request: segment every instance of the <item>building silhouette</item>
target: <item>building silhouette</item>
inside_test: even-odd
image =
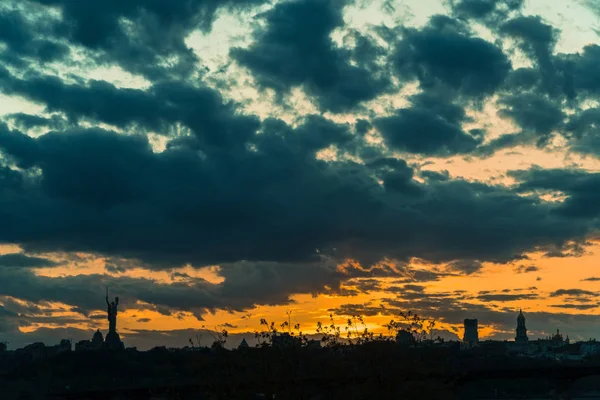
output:
[[[523,344],[528,342],[527,331],[525,323],[525,318],[522,312],[522,310],[521,309],[517,318],[517,324],[515,342]]]
[[[99,329],[94,333],[92,340],[91,341],[91,348],[96,349],[101,349],[103,345],[104,341],[104,337]]]
[[[470,347],[475,346],[479,343],[478,332],[478,319],[464,319],[464,332],[463,341],[464,345]]]
[[[409,346],[414,344],[415,342],[414,336],[408,331],[403,329],[399,329],[397,333],[396,338],[396,343],[401,344],[399,345]]]
[[[289,334],[290,333],[280,333],[282,334],[277,334],[272,337],[272,341],[271,346],[279,348],[285,348],[298,347],[301,345],[301,341],[299,338]]]
[[[104,345],[104,339],[102,334],[99,329],[94,333],[94,334],[91,340],[81,340],[75,344],[75,351],[80,352],[78,351],[83,351],[100,350]]]

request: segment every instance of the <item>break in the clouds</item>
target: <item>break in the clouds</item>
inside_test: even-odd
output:
[[[164,317],[206,319],[221,311],[248,312],[256,307],[294,304],[297,294],[330,295],[358,301],[335,309],[348,315],[370,293],[384,294],[384,302],[363,309],[372,316],[408,307],[452,325],[471,312],[505,329],[508,313],[490,305],[523,301],[545,301],[558,312],[594,310],[584,294],[557,288],[523,291],[430,292],[428,285],[458,278],[487,280],[488,265],[500,265],[520,279],[549,270],[525,261],[535,253],[552,260],[587,256],[598,234],[598,171],[588,167],[599,159],[600,45],[584,42],[566,49],[561,39],[577,22],[555,23],[550,12],[530,13],[536,0],[457,0],[439,3],[441,12],[431,15],[417,2],[408,2],[417,23],[382,1],[246,0],[185,0],[169,2],[28,0],[2,2],[0,12],[0,243],[11,248],[0,252],[0,329],[13,334],[24,328],[52,336],[47,327],[81,327],[98,316],[105,284],[121,296],[125,308],[141,312],[130,321],[155,329],[155,319],[141,314],[152,311]],[[459,167],[497,159],[502,169],[474,177]],[[549,167],[528,159],[528,152],[563,160]],[[199,272],[215,267],[217,281],[180,271],[185,267]],[[507,152],[519,148],[523,162],[502,164]],[[579,11],[594,16],[595,4],[581,2]]]

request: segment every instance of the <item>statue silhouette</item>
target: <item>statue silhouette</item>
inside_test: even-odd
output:
[[[119,302],[119,298],[115,296],[115,301],[109,303],[108,298],[108,294],[106,297],[106,302],[108,307],[107,311],[108,315],[107,315],[109,323],[109,332],[116,332],[116,331],[117,307]]]
[[[108,296],[108,287],[107,290],[106,298],[107,310],[107,316],[109,323],[109,331],[105,338],[104,343],[102,347],[106,349],[115,350],[124,350],[124,345],[121,341],[119,335],[116,330],[117,315],[118,311],[119,297],[115,297],[115,301],[109,303]]]

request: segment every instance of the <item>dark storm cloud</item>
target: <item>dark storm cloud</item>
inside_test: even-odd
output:
[[[99,2],[60,0],[32,0],[43,5],[41,13],[47,13],[50,7],[57,8],[62,11],[63,18],[54,29],[55,36],[90,50],[92,56],[100,63],[116,63],[130,71],[143,74],[153,79],[171,75],[186,76],[194,72],[197,58],[187,46],[184,40],[193,29],[201,29],[205,32],[209,31],[219,9],[242,10],[261,4],[264,0],[194,0],[156,1],[133,0],[129,1],[111,0]]]
[[[537,138],[533,135],[527,132],[518,132],[520,133],[503,134],[482,145],[475,149],[472,154],[482,158],[493,156],[496,152],[504,149],[516,147],[522,145],[529,145],[536,142],[542,144],[546,142],[539,142],[539,138]]]
[[[489,155],[498,150],[515,146],[536,144],[540,147],[547,146],[553,132],[563,135],[568,141],[567,145],[572,151],[597,156],[600,151],[600,143],[594,134],[588,132],[595,129],[596,120],[595,111],[584,106],[586,100],[595,98],[600,92],[600,75],[596,66],[600,61],[600,46],[593,44],[585,46],[581,51],[574,53],[555,53],[555,48],[560,36],[560,31],[542,20],[539,16],[517,16],[501,23],[489,25],[500,37],[515,40],[518,48],[528,56],[533,63],[533,67],[516,69],[510,72],[503,86],[499,89],[500,97],[499,104],[506,107],[500,111],[500,115],[511,118],[524,131],[516,135],[504,135],[481,147],[476,151],[481,155]],[[564,122],[568,113],[570,118]]]
[[[600,128],[600,108],[589,108],[571,116],[565,127],[565,136],[569,139],[570,150],[586,155],[600,156],[600,140],[597,133]]]
[[[414,174],[414,170],[403,160],[392,158],[379,158],[369,163],[368,166],[383,182],[385,189],[391,192],[395,192],[409,196],[417,196],[423,194],[422,188],[413,180]]]
[[[600,60],[600,46],[595,44],[584,47],[583,52],[573,55],[566,55],[561,58],[565,64],[564,69],[566,70],[565,74],[571,74],[567,77],[572,80],[574,88],[585,96],[592,97],[597,96],[600,92],[600,72],[597,67]]]
[[[464,108],[455,104],[439,95],[425,93],[410,97],[413,107],[397,110],[395,115],[375,119],[373,123],[381,133],[389,147],[403,151],[427,155],[442,156],[469,153],[483,140],[463,131],[461,124],[468,121]]]
[[[346,111],[356,106],[361,102],[372,99],[386,90],[390,85],[389,77],[383,74],[376,62],[377,58],[384,55],[384,51],[368,38],[356,32],[352,34],[357,46],[352,50],[339,49],[330,38],[332,31],[344,25],[342,13],[344,6],[350,1],[344,0],[327,1],[311,0],[296,0],[277,3],[274,8],[262,15],[266,23],[265,27],[256,28],[254,35],[254,43],[248,48],[234,48],[231,52],[232,57],[254,74],[261,87],[274,89],[279,93],[288,93],[293,87],[303,87],[307,94],[314,97],[322,109],[337,112]]]
[[[581,52],[566,54],[562,53],[553,54],[554,46],[558,38],[556,30],[542,23],[539,19],[523,20],[524,32],[516,32],[521,41],[521,47],[536,65],[531,68],[521,68],[514,71],[510,74],[506,82],[506,87],[509,91],[514,90],[524,90],[544,93],[557,100],[568,99],[570,106],[576,106],[577,102],[596,96],[600,91],[600,74],[595,66],[600,58],[600,46],[594,44],[585,46]]]
[[[6,155],[20,167],[27,168],[32,166],[37,155],[37,147],[34,139],[17,131],[13,131],[9,130],[7,125],[0,121],[0,147]],[[11,177],[17,184],[17,175],[15,175],[15,171],[11,169],[4,169],[4,173],[5,179]],[[18,179],[18,183],[23,182],[23,178],[21,175]],[[11,184],[7,189],[14,189]]]
[[[314,262],[319,248],[338,260],[352,258],[369,265],[386,258],[404,260],[417,256],[436,263],[459,260],[508,261],[519,257],[523,252],[550,245],[556,246],[585,237],[593,227],[592,221],[570,219],[555,211],[563,208],[531,197],[521,197],[508,188],[458,180],[417,182],[411,179],[413,173],[402,160],[383,159],[366,166],[349,162],[325,162],[314,159],[314,150],[330,143],[346,143],[345,125],[334,126],[321,119],[308,119],[294,130],[279,122],[255,137],[253,149],[225,153],[217,149],[207,149],[201,153],[185,147],[176,147],[154,154],[145,136],[121,135],[97,129],[52,132],[34,139],[13,131],[0,131],[0,150],[20,164],[37,171],[34,175],[8,168],[3,170],[13,184],[0,188],[0,217],[5,223],[0,231],[0,241],[22,244],[25,249],[52,251],[81,251],[142,260],[152,267],[165,268],[191,263],[197,266],[239,261]],[[380,177],[387,181],[383,187],[375,180]],[[395,184],[389,188],[390,176]]]
[[[504,23],[500,28],[500,33],[519,41],[519,45],[523,52],[536,62],[542,71],[542,75],[549,72],[553,68],[552,63],[552,54],[559,36],[559,31],[555,29],[551,26],[543,23],[541,17],[537,16],[520,16]]]
[[[68,126],[68,122],[58,115],[54,115],[49,118],[43,117],[36,115],[27,114],[23,113],[13,113],[15,114],[10,114],[5,117],[8,120],[12,121],[17,127],[26,131],[37,128],[42,127],[46,127],[52,129],[63,129]]]
[[[56,40],[47,40],[52,36],[53,24],[47,20],[39,19],[33,20],[29,18],[20,10],[10,7],[9,8],[7,3],[4,7],[0,7],[0,43],[5,46],[0,52],[0,64],[5,63],[20,68],[26,68],[30,62],[46,63],[64,59],[70,54],[70,50],[67,45]]]
[[[572,134],[575,138],[579,138],[592,135],[597,132],[598,127],[600,127],[600,108],[589,108],[571,116],[565,128],[566,131]]]
[[[441,84],[456,90],[460,94],[477,98],[493,94],[502,83],[511,69],[511,64],[509,60],[499,47],[478,37],[471,34],[466,26],[447,16],[433,16],[427,26],[422,29],[406,28],[401,29],[402,39],[395,44],[396,49],[392,57],[397,72],[401,78],[410,80],[418,79],[422,88],[428,88]]]
[[[549,258],[556,258],[577,257],[581,257],[587,254],[586,250],[586,246],[590,246],[590,243],[585,242],[583,243],[567,243],[560,246],[555,246],[547,251],[542,257]]]
[[[600,174],[594,173],[590,173],[580,170],[558,169],[546,169],[535,168],[528,170],[512,171],[508,174],[520,181],[518,189],[522,191],[529,191],[533,190],[546,191],[559,191],[568,196],[560,205],[555,208],[554,212],[573,218],[596,218],[600,213]]]
[[[532,94],[521,94],[523,95],[510,96],[503,98],[499,101],[500,106],[506,107],[499,110],[499,115],[510,118],[525,131],[533,132],[540,137],[540,140],[545,139],[563,122],[565,116],[559,104],[547,100],[544,97]]]
[[[123,128],[139,126],[163,134],[168,134],[171,127],[178,123],[185,125],[205,144],[228,147],[233,146],[241,146],[255,132],[259,125],[258,118],[251,116],[244,116],[238,113],[237,105],[224,101],[219,92],[203,86],[196,87],[179,82],[165,82],[157,83],[147,90],[131,89],[120,89],[104,81],[91,81],[86,84],[65,84],[60,78],[33,74],[26,79],[16,78],[0,67],[0,87],[5,93],[20,95],[44,105],[49,112],[57,111],[64,112],[68,118],[75,121],[85,118],[117,126]]]
[[[0,268],[7,267],[33,268],[50,267],[57,265],[57,263],[51,260],[44,258],[30,256],[20,253],[12,253],[10,254],[6,254],[0,255]]]
[[[0,269],[0,294],[36,304],[46,302],[59,302],[75,307],[77,311],[85,315],[104,308],[104,288],[110,286],[111,292],[119,295],[122,308],[143,308],[143,304],[150,305],[149,309],[157,311],[163,310],[166,315],[181,311],[192,311],[196,317],[201,318],[206,312],[221,309],[233,311],[242,311],[260,304],[282,304],[291,302],[290,295],[298,293],[308,293],[317,294],[324,291],[334,294],[340,290],[340,283],[345,276],[336,270],[335,266],[327,263],[296,265],[292,264],[258,263],[241,262],[221,265],[220,275],[225,279],[222,283],[213,284],[199,278],[190,278],[169,284],[161,283],[148,279],[123,276],[115,277],[104,275],[84,275],[57,277],[38,276],[26,269]],[[11,312],[11,305],[3,301],[6,308]]]

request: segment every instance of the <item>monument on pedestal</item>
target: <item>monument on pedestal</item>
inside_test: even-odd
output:
[[[111,350],[124,350],[124,345],[120,339],[119,335],[116,330],[117,309],[119,300],[119,298],[115,296],[115,301],[109,303],[108,298],[108,289],[107,287],[106,301],[108,309],[107,314],[108,312],[109,330],[104,342],[103,348]]]

